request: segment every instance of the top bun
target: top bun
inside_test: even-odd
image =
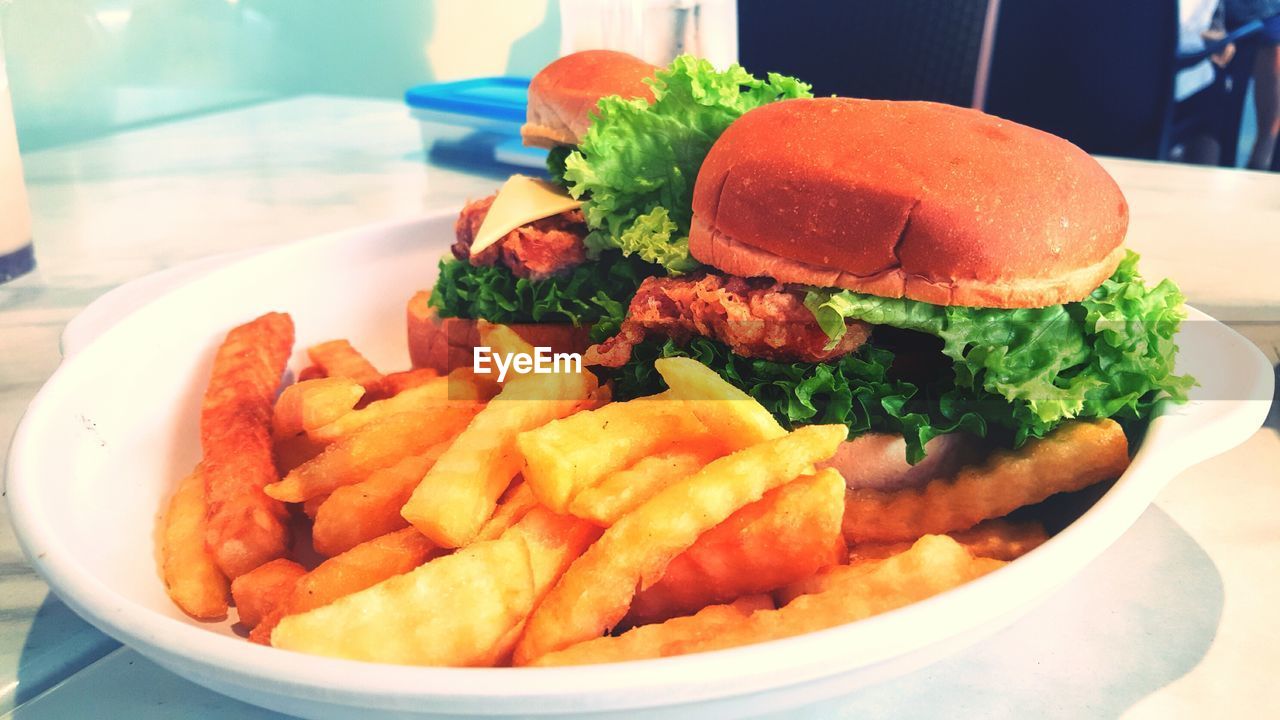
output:
[[[1122,258],[1129,208],[1116,183],[1096,161],[1071,143],[1049,134],[973,110],[933,103],[826,98],[789,100],[762,106],[737,119],[713,146],[701,168],[694,191],[690,251],[697,260],[738,276],[769,276],[781,281],[842,288],[885,297],[905,297],[935,304],[1006,308],[1037,307],[1081,300],[1110,276]]]
[[[527,122],[520,131],[525,145],[550,148],[559,145],[578,145],[586,133],[590,115],[601,98],[612,95],[652,100],[652,91],[642,80],[653,76],[657,67],[629,54],[607,50],[589,50],[571,54],[552,62],[531,79],[528,94]]]

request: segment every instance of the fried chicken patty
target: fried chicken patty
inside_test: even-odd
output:
[[[669,337],[682,343],[697,335],[708,337],[728,345],[734,353],[746,357],[783,361],[822,362],[840,357],[856,350],[870,335],[870,325],[855,321],[848,323],[848,331],[835,347],[827,348],[829,340],[810,311],[803,304],[804,290],[764,278],[745,278],[706,273],[683,277],[650,277],[641,284],[617,335],[588,349],[583,358],[588,365],[620,367],[628,361],[635,345],[650,337]]]
[[[539,280],[565,272],[585,261],[586,253],[583,241],[588,232],[582,212],[574,209],[514,229],[496,243],[475,255],[471,254],[471,247],[496,197],[492,195],[464,205],[455,225],[456,240],[452,247],[454,256],[473,265],[489,266],[499,264],[509,269],[519,277]]]

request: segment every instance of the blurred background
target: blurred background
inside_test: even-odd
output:
[[[29,152],[204,113],[305,94],[399,98],[413,85],[481,76],[529,76],[564,50],[612,44],[664,63],[673,48],[697,49],[720,64],[738,60],[754,72],[773,70],[794,74],[815,84],[815,92],[868,97],[929,99],[974,106],[1055,132],[1096,153],[1230,165],[1247,165],[1257,140],[1275,132],[1276,44],[1280,39],[1279,0],[849,0],[374,0],[12,0],[1,21],[20,147]],[[672,24],[693,40],[693,47],[671,43]],[[1272,167],[1268,154],[1252,158],[1256,167]]]

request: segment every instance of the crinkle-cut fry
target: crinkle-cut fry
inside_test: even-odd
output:
[[[369,389],[365,396],[365,401],[373,401],[387,398],[409,389],[416,387],[435,379],[441,375],[435,370],[428,368],[417,368],[412,370],[394,372],[384,375],[375,387]]]
[[[517,478],[508,489],[492,516],[484,525],[477,536],[476,541],[492,540],[501,536],[506,530],[514,525],[539,504],[530,487],[522,479]]]
[[[274,459],[270,427],[273,401],[292,348],[294,328],[290,317],[282,313],[269,313],[231,330],[217,351],[201,409],[200,428],[203,454],[201,475],[205,478],[207,510],[206,542],[223,573],[231,579],[285,553],[289,543],[286,507],[262,492],[265,486],[278,480]]]
[[[527,547],[522,537],[506,537],[469,546],[313,610],[282,618],[269,636],[274,647],[327,656],[378,662],[419,665],[480,665],[493,656],[499,643],[531,608],[533,601],[533,582]]]
[[[302,502],[313,497],[328,494],[340,487],[363,481],[377,470],[391,466],[407,456],[424,453],[433,446],[451,439],[460,433],[483,407],[477,402],[449,402],[428,413],[403,413],[383,419],[364,427],[341,441],[330,445],[317,457],[297,467],[281,480],[266,487],[265,492],[272,497],[285,502]]]
[[[953,477],[936,479],[919,488],[885,491],[866,489],[848,491],[843,533],[848,544],[910,540],[924,534],[938,534],[967,529],[986,519],[1001,517],[1022,506],[1037,503],[1057,493],[1076,491],[1122,474],[1129,462],[1126,438],[1120,426],[1112,420],[1066,422],[1042,439],[1031,439],[1019,450],[994,452],[984,464],[963,468]]]
[[[951,537],[964,546],[975,556],[1010,561],[1019,558],[1047,541],[1048,535],[1042,523],[1035,521],[1012,521],[1000,518],[985,521],[969,529],[950,533]]]
[[[947,534],[975,557],[993,559],[1008,562],[1022,556],[1047,540],[1047,535],[1042,524],[1034,521],[1013,522],[1005,519],[996,519],[983,522],[968,530]],[[846,578],[857,572],[856,568],[869,570],[875,567],[875,563],[910,550],[915,541],[883,543],[863,543],[850,548],[848,565],[827,568],[775,591],[774,595],[780,606],[799,596],[821,592],[829,586],[832,576]]]
[[[732,603],[706,606],[693,615],[673,618],[661,623],[635,627],[617,636],[606,636],[585,641],[538,658],[532,666],[561,666],[595,664],[659,658],[673,655],[670,646],[700,641],[737,626],[758,610],[774,610],[774,604],[768,595],[751,595],[736,600]]]
[[[450,375],[430,380],[390,397],[372,402],[362,408],[347,413],[325,425],[309,429],[308,435],[318,441],[328,443],[337,442],[376,422],[398,414],[418,412],[432,412],[453,403],[481,402],[491,398],[484,392],[488,389],[473,383],[469,373],[451,373]]]
[[[713,636],[679,644],[671,649],[681,654],[721,649],[797,635],[859,620],[928,598],[981,576],[1006,564],[1002,561],[986,558],[975,558],[962,546],[945,535],[925,535],[905,552],[884,560],[868,563],[863,566],[841,566],[828,572],[827,586],[822,592],[800,596],[776,610],[754,612],[744,623]]]
[[[782,437],[761,443],[709,463],[695,474],[663,490],[640,507],[617,521],[572,565],[530,619],[525,632],[515,650],[514,663],[525,665],[541,656],[600,635],[615,626],[626,613],[635,594],[656,583],[671,560],[691,546],[701,534],[728,518],[741,507],[758,500],[768,491],[812,470],[813,464],[831,456],[846,436],[846,427],[835,425],[806,426]]]
[[[495,510],[497,501],[524,465],[516,446],[516,438],[519,434],[575,412],[588,400],[597,383],[589,372],[520,376],[508,381],[501,391],[471,422],[425,476],[401,511],[404,518],[443,547],[457,548],[472,542]]]
[[[663,393],[656,396],[608,405],[545,424],[522,434],[517,442],[525,464],[525,479],[543,504],[558,512],[567,512],[571,502],[579,492],[600,482],[605,476],[623,469],[692,435],[705,434],[705,428],[686,404]]]
[[[522,633],[529,614],[537,608],[550,590],[570,566],[601,533],[601,529],[582,519],[554,513],[546,508],[535,504],[503,535],[519,536],[524,540],[528,549],[533,587],[533,600],[529,612],[516,623],[482,662],[487,665],[510,665],[514,648]],[[508,499],[523,502],[523,496],[516,496]]]
[[[781,437],[786,432],[769,411],[753,398],[721,377],[707,366],[690,358],[673,357],[655,360],[655,367],[669,387],[668,396],[687,401],[693,411],[713,435],[735,444],[731,449],[739,449],[762,441]]]
[[[744,595],[765,593],[810,576],[823,567],[839,564],[844,559],[844,545],[840,530],[843,511],[844,479],[830,467],[811,476],[804,476],[768,492],[758,501],[740,509],[723,522],[701,535],[693,545],[671,561],[659,582],[637,594],[623,624],[632,626],[649,624],[692,613],[705,606],[728,602]]]
[[[205,498],[205,483],[198,468],[183,480],[170,500],[161,522],[161,542],[162,572],[168,596],[187,614],[198,619],[211,620],[225,617],[228,606],[228,581],[205,544],[206,505]]]
[[[273,435],[277,440],[289,437],[324,426],[351,412],[365,394],[364,388],[349,378],[327,377],[294,383],[283,390],[273,406]]]
[[[319,507],[312,528],[312,545],[318,553],[327,557],[335,556],[361,543],[408,526],[408,522],[400,515],[400,510],[422,478],[448,446],[448,441],[435,446],[423,453],[406,457],[393,465],[376,471],[363,481],[335,489]]]
[[[250,640],[265,644],[269,642],[273,628],[283,617],[307,612],[417,568],[442,553],[441,549],[411,528],[406,528],[365,542],[343,553],[326,560],[310,572],[298,579],[287,599],[263,619],[250,635]]]
[[[582,489],[569,504],[568,513],[591,521],[603,527],[611,525],[619,518],[638,507],[662,489],[691,475],[712,460],[727,454],[724,443],[709,435],[703,434],[694,436],[664,451],[640,459],[628,467],[603,477],[596,485]]]
[[[238,613],[240,624],[251,629],[256,626],[276,608],[282,605],[292,592],[297,582],[307,571],[302,565],[285,558],[278,558],[236,578],[231,585],[231,591]]]
[[[602,637],[539,659],[535,664],[560,665],[621,661],[680,655],[728,648],[798,635],[859,620],[931,597],[976,578],[1006,564],[997,560],[972,557],[962,546],[946,536],[925,536],[907,551],[886,560],[868,563],[864,566],[839,566],[828,573],[831,579],[826,590],[802,596],[775,610],[767,608],[737,614],[724,610],[669,620],[662,624],[642,626],[616,637]]]
[[[496,540],[479,542],[313,611],[283,618],[271,635],[273,645],[319,654],[375,661],[427,665],[490,665],[509,653],[509,644],[539,599],[600,531],[589,523],[536,508]]]
[[[308,348],[307,353],[312,363],[322,369],[328,377],[341,377],[350,378],[366,388],[376,387],[383,375],[360,353],[345,339],[338,339],[318,344]]]

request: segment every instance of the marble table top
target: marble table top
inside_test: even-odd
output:
[[[6,444],[26,405],[59,362],[58,337],[67,321],[96,297],[128,280],[211,255],[278,244],[345,227],[447,207],[492,191],[506,173],[452,169],[425,163],[417,128],[397,102],[333,97],[300,97],[126,133],[24,156],[40,266],[35,273],[0,287],[0,440]],[[1084,575],[1007,631],[952,659],[857,695],[808,709],[811,717],[864,715],[922,717],[944,707],[961,716],[1133,717],[1253,716],[1280,705],[1280,688],[1272,680],[1280,665],[1280,524],[1272,513],[1280,504],[1280,418],[1274,411],[1268,424],[1242,447],[1176,477],[1136,527]],[[1280,349],[1280,287],[1273,278],[1280,256],[1280,175],[1103,158],[1131,203],[1130,245],[1143,254],[1145,275],[1175,277],[1194,305],[1234,325],[1276,361]],[[65,608],[27,567],[5,517],[0,520],[0,710],[21,717],[265,717],[272,714],[213,694],[167,673],[94,630]],[[1118,569],[1134,578],[1110,598],[1098,595],[1099,578]],[[1086,649],[1093,667],[1080,668],[1081,635],[1109,638]]]

